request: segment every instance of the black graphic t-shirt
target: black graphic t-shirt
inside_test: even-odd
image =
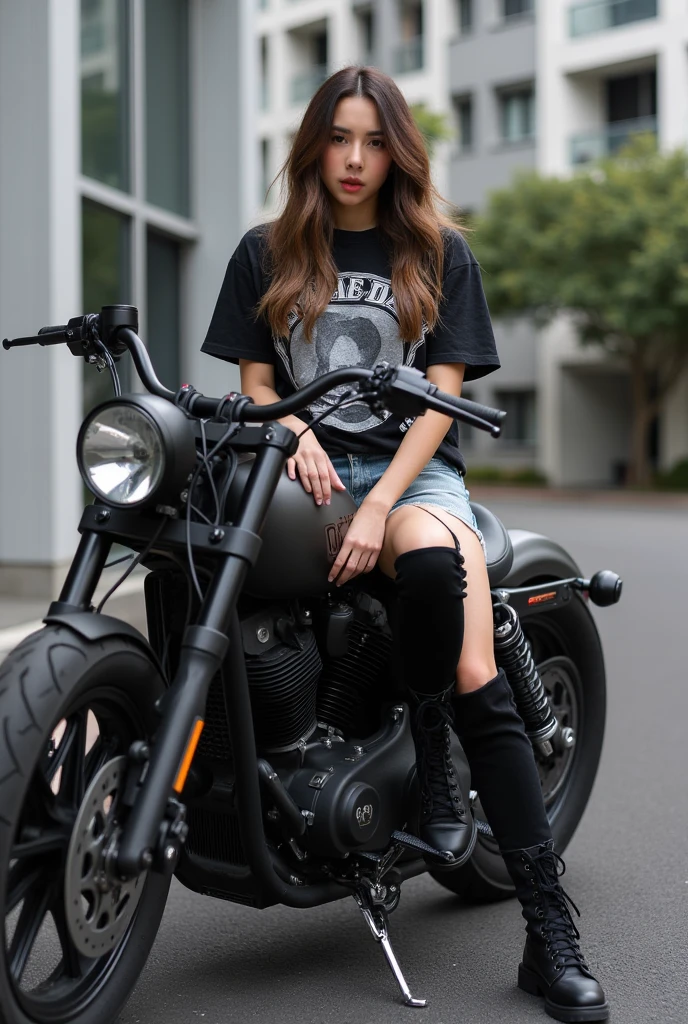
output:
[[[478,265],[459,232],[447,232],[440,322],[431,333],[424,327],[421,337],[410,343],[400,340],[394,296],[392,292],[390,260],[376,227],[365,231],[334,230],[333,256],[338,270],[338,284],[325,311],[316,322],[310,344],[305,338],[301,317],[293,310],[288,319],[289,335],[274,338],[266,320],[256,319],[255,308],[269,286],[269,278],[264,271],[264,227],[248,230],[230,260],[202,351],[237,364],[240,358],[273,364],[275,371],[275,389],[283,398],[330,370],[354,366],[372,368],[381,361],[412,366],[424,372],[428,366],[446,363],[465,363],[465,381],[483,376],[500,366]],[[335,410],[313,429],[327,454],[394,454],[412,422],[387,414],[376,416],[361,402]],[[459,450],[459,431],[454,422],[436,452],[465,474],[465,464]],[[309,409],[311,415],[322,413],[337,396],[337,388]]]

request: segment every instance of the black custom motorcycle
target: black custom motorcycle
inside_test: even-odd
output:
[[[73,354],[111,372],[116,397],[89,412],[78,437],[77,455],[82,477],[95,496],[80,520],[81,541],[59,598],[48,607],[44,628],[26,638],[0,666],[0,896],[5,929],[0,960],[0,1020],[5,1024],[106,1024],[116,1018],[143,967],[159,926],[172,875],[197,892],[257,908],[280,904],[305,908],[353,896],[390,965],[408,1005],[425,1005],[411,995],[389,943],[388,923],[405,879],[429,871],[445,889],[477,902],[507,897],[513,890],[457,742],[453,758],[480,834],[469,864],[448,872],[443,854],[417,838],[418,795],[408,710],[397,682],[389,621],[394,612],[393,587],[375,572],[335,590],[326,578],[356,507],[348,493],[333,493],[331,505],[319,507],[284,470],[298,443],[295,434],[275,421],[329,394],[334,408],[354,401],[406,417],[434,409],[498,436],[502,413],[441,392],[416,370],[386,366],[335,370],[275,405],[258,407],[239,393],[211,400],[185,385],[175,395],[160,384],[137,332],[136,309],[112,305],[33,337],[2,342],[4,346],[67,344]],[[619,600],[622,581],[608,570],[585,579],[568,552],[545,537],[522,530],[508,531],[486,508],[473,506],[486,541],[494,607],[496,659],[506,672],[534,748],[558,850],[565,848],[586,806],[600,757],[605,717],[605,677],[601,645],[586,599],[605,606]],[[123,574],[144,565],[148,637],[92,605],[94,592],[115,543],[133,550]],[[121,395],[115,362],[127,349],[148,393]]]

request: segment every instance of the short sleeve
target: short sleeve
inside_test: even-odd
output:
[[[202,352],[221,358],[236,364],[241,358],[274,364],[275,351],[269,326],[264,318],[256,316],[256,308],[262,296],[262,277],[259,266],[245,264],[240,257],[250,255],[243,241],[229,262],[206,337],[201,348]]]
[[[426,361],[428,366],[444,363],[464,363],[466,367],[464,381],[472,380],[486,375],[500,367],[492,325],[482,283],[480,267],[472,257],[467,262],[451,265],[445,276],[443,287],[443,296],[439,310],[440,318],[434,330],[426,336]],[[471,253],[467,246],[462,242],[466,252]]]

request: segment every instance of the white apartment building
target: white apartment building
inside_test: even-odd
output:
[[[409,101],[449,115],[455,138],[437,149],[433,174],[441,191],[463,209],[481,209],[490,190],[507,185],[518,168],[536,168],[544,173],[564,175],[617,148],[635,131],[653,131],[664,148],[688,143],[688,3],[684,0],[260,0],[257,21],[260,111],[255,128],[263,196],[286,155],[290,138],[313,91],[328,74],[349,63],[372,63],[394,76]],[[563,321],[540,333],[528,322],[495,324],[503,363],[501,373],[469,385],[471,397],[509,410],[505,436],[498,444],[477,432],[465,432],[463,442],[470,464],[538,468],[556,485],[620,483],[628,460],[630,401],[626,370],[602,358],[594,349],[583,349]],[[688,454],[688,377],[667,402],[656,431],[656,466],[666,469]],[[272,213],[279,202],[274,190],[260,216]]]
[[[662,150],[688,145],[688,2],[680,0],[540,0],[537,17],[537,166],[542,173],[564,175],[594,158],[614,152],[634,131],[653,131]],[[552,482],[579,483],[605,481],[621,470],[627,458],[630,415],[629,380],[624,370],[580,347],[572,330],[562,322],[541,334],[538,349],[538,385],[542,414],[541,465]],[[666,402],[655,431],[653,456],[658,468],[667,469],[688,455],[688,371]]]

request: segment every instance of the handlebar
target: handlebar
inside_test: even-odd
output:
[[[382,362],[374,370],[358,367],[337,369],[321,376],[293,394],[275,403],[257,406],[247,396],[233,395],[220,399],[203,396],[192,388],[185,388],[176,394],[164,386],[157,377],[147,349],[138,335],[138,314],[133,306],[104,306],[100,315],[88,315],[70,320],[68,325],[41,328],[36,336],[2,341],[3,348],[66,343],[73,354],[88,357],[104,345],[115,359],[125,350],[129,351],[141,381],[149,392],[170,401],[179,401],[190,414],[200,418],[233,417],[247,423],[261,423],[300,413],[335,388],[357,383],[361,400],[367,402],[373,411],[381,412],[384,408],[401,416],[420,415],[430,409],[489,432],[494,437],[500,436],[504,412],[441,391],[418,370],[402,366],[394,368]]]

